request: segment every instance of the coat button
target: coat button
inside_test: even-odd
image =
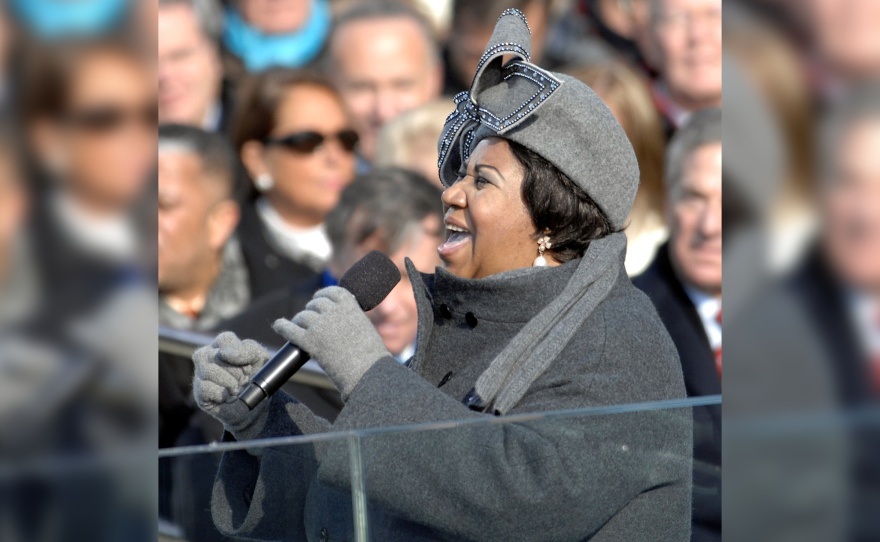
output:
[[[451,310],[449,308],[446,304],[441,304],[439,308],[440,315],[444,318],[447,319],[451,319],[453,315],[452,314]]]
[[[478,323],[477,319],[473,313],[471,312],[467,312],[465,316],[465,319],[467,323],[471,328],[475,328],[476,327]]]
[[[454,374],[452,370],[443,377],[437,387],[441,387],[447,383],[451,378]]]
[[[484,407],[482,400],[476,393],[475,389],[471,389],[471,390],[466,396],[463,402],[470,410],[478,411],[482,411]]]
[[[322,542],[326,542],[330,539],[329,538],[326,528],[322,528],[320,532],[320,539]]]

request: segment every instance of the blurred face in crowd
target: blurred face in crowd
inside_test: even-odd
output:
[[[466,10],[450,29],[450,34],[447,40],[450,68],[461,86],[469,87],[475,74],[476,69],[494,30],[494,21],[487,25],[481,24],[468,15]],[[542,0],[531,1],[524,9],[522,13],[526,16],[531,32],[531,55],[533,63],[540,64],[547,26],[546,2]]]
[[[238,206],[229,196],[228,184],[203,171],[201,157],[184,149],[172,149],[160,150],[158,166],[158,282],[160,292],[167,295],[178,295],[186,297],[205,295],[219,272],[219,262],[222,249],[237,225],[239,216]]]
[[[373,250],[379,250],[387,254],[397,266],[401,274],[401,280],[384,300],[375,308],[367,313],[383,340],[386,347],[393,355],[397,355],[415,342],[417,330],[417,308],[412,286],[406,271],[405,258],[410,258],[418,271],[432,273],[441,262],[437,253],[437,247],[442,241],[442,218],[433,214],[423,218],[419,228],[415,228],[402,244],[393,254],[389,254],[383,239],[378,234],[368,238],[361,244],[349,247],[341,256],[334,255],[333,271],[336,276],[340,276],[357,261]]]
[[[873,118],[854,125],[841,139],[831,177],[824,188],[823,201],[825,224],[825,245],[832,264],[843,281],[854,287],[864,289],[875,295],[880,294],[880,118]]]
[[[484,26],[475,21],[465,18],[451,28],[448,40],[448,56],[450,67],[459,84],[464,87],[469,87],[476,71],[476,67],[485,50],[495,26]]]
[[[654,0],[631,0],[629,7],[629,13],[632,34],[632,38],[635,42],[643,59],[647,65],[654,69],[659,69],[661,61],[652,28],[651,3]]]
[[[12,157],[8,156],[9,150],[4,148],[0,153],[0,283],[2,283],[4,272],[12,245],[18,234],[26,209],[26,197],[18,172],[12,163]]]
[[[159,95],[159,120],[163,123],[176,123],[203,126],[210,109],[219,101],[222,76],[222,66],[218,47],[200,30],[192,8],[184,4],[172,4],[160,7],[158,19],[159,37],[158,41]]]
[[[847,76],[861,76],[876,75],[880,69],[880,34],[877,30],[880,19],[880,3],[875,0],[811,0],[811,22],[816,42],[821,53],[837,69]]]
[[[632,20],[629,16],[628,11],[629,6],[615,0],[599,0],[596,4],[596,17],[600,19],[610,30],[621,37],[628,38],[632,38]]]
[[[309,17],[310,0],[238,0],[238,8],[241,15],[246,21],[266,34],[281,34],[294,32],[303,26]]]
[[[253,178],[268,174],[273,179],[273,188],[266,194],[273,206],[286,218],[296,217],[302,227],[319,225],[338,201],[342,191],[353,179],[355,172],[355,157],[353,151],[346,147],[337,135],[351,128],[342,105],[331,91],[318,85],[300,84],[290,88],[278,107],[275,125],[269,137],[279,138],[311,132],[324,136],[323,143],[310,151],[292,146],[249,141],[242,147],[242,159]]]
[[[538,253],[533,222],[520,193],[525,171],[504,139],[492,137],[482,140],[473,151],[466,168],[459,172],[458,180],[443,192],[442,200],[446,210],[445,217],[448,239],[437,248],[449,272],[464,278],[482,278],[505,271],[531,266]],[[552,264],[552,258],[547,259]]]
[[[146,43],[154,46],[158,40],[158,28],[156,23],[157,19],[158,3],[154,0],[138,0],[136,8],[137,20],[141,22],[140,31]]]
[[[66,109],[62,119],[55,121],[48,143],[47,157],[56,167],[67,185],[80,200],[95,211],[118,211],[127,207],[141,194],[156,160],[157,116],[155,74],[133,59],[113,52],[105,51],[90,54],[78,67],[71,82]]]
[[[652,0],[652,12],[653,30],[661,60],[661,72],[674,98],[683,108],[696,109],[711,106],[720,106],[722,91],[722,5],[721,0]]]
[[[685,157],[682,166],[682,179],[669,189],[668,218],[671,230],[670,255],[679,278],[695,289],[716,297],[721,297],[722,280],[722,143],[713,143],[700,146]]]
[[[440,93],[442,81],[441,68],[424,33],[416,22],[403,17],[358,20],[346,23],[335,31],[331,45],[331,53],[335,67],[334,76],[344,102],[361,137],[361,153],[369,160],[374,156],[377,132],[383,124],[399,114],[428,102]]]

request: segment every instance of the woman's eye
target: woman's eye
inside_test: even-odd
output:
[[[483,176],[479,175],[475,177],[474,184],[478,187],[482,186],[488,183],[488,182]]]

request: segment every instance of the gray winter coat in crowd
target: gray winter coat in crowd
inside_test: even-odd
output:
[[[566,541],[687,542],[690,535],[692,428],[689,408],[605,415],[560,417],[515,423],[465,425],[449,429],[372,435],[360,440],[371,541],[473,540],[478,541]],[[408,365],[402,365],[390,357],[379,360],[362,378],[332,426],[283,392],[273,396],[263,438],[494,417],[466,406],[481,375],[524,326],[561,293],[578,270],[579,259],[554,268],[521,269],[478,280],[460,278],[438,268],[435,274],[420,274],[408,262],[419,313],[417,351]],[[559,353],[506,415],[684,398],[685,390],[677,352],[649,299],[629,282],[619,253],[607,291]],[[231,536],[270,540],[354,540],[348,440],[341,439],[308,445],[264,448],[259,456],[245,451],[224,452],[213,492],[212,512],[218,529]]]

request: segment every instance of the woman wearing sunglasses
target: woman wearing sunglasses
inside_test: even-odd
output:
[[[258,193],[256,199],[245,206],[239,230],[251,275],[252,291],[258,296],[286,287],[292,282],[312,279],[323,269],[330,254],[330,246],[323,227],[324,217],[336,205],[341,193],[355,175],[357,135],[351,128],[337,93],[328,83],[313,75],[284,69],[276,69],[259,74],[244,86],[233,128],[233,141]]]
[[[28,141],[37,160],[37,179],[46,181],[45,186],[39,183],[34,212],[35,240],[47,289],[45,299],[52,299],[52,317],[63,319],[61,307],[74,313],[97,305],[108,294],[124,283],[133,262],[143,258],[143,238],[154,215],[144,211],[151,201],[144,197],[156,162],[157,120],[157,99],[154,73],[142,52],[128,42],[108,40],[49,46],[28,61],[21,91],[21,105]]]

